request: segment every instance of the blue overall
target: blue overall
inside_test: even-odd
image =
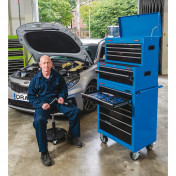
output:
[[[39,148],[39,152],[44,152],[48,150],[47,135],[46,136],[47,123],[47,119],[50,115],[51,112],[55,111],[63,113],[63,114],[69,118],[69,135],[76,138],[80,136],[80,119],[79,115],[80,109],[78,108],[74,105],[70,103],[69,102],[67,106],[62,104],[54,103],[50,105],[50,109],[46,110],[42,109],[42,105],[45,103],[50,103],[54,98],[58,98],[62,97],[65,102],[68,96],[68,92],[66,84],[62,76],[57,72],[53,69],[51,69],[51,74],[48,80],[46,78],[42,76],[42,72],[41,71],[34,76],[31,81],[28,90],[28,97],[29,101],[35,109],[33,125],[36,131],[36,136]]]

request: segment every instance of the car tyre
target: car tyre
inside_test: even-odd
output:
[[[96,109],[97,105],[98,104],[94,103],[91,101],[84,99],[83,100],[83,110],[85,113],[89,113],[94,111]],[[85,94],[89,94],[96,91],[97,89],[97,85],[95,81],[91,81],[88,85],[86,89]]]

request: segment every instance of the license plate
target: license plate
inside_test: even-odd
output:
[[[27,101],[28,103],[28,100],[27,95],[23,94],[18,94],[14,93],[14,100]]]

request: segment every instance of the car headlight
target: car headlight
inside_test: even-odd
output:
[[[67,83],[67,88],[70,89],[71,88],[79,82],[79,78],[72,80],[71,81]]]

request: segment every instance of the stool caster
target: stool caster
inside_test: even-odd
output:
[[[53,145],[56,145],[57,144],[57,140],[54,140],[53,143]]]

